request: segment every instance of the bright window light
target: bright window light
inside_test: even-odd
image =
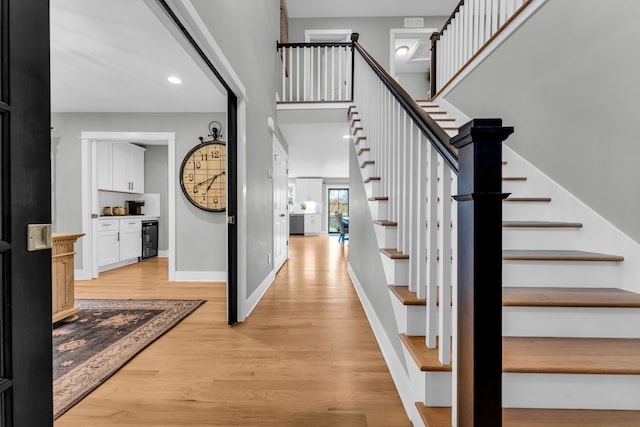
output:
[[[175,76],[169,76],[167,80],[171,83],[174,84],[181,84],[182,82],[183,81],[179,78]]]

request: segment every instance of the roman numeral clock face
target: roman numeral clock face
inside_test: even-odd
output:
[[[205,142],[193,148],[184,158],[180,172],[180,182],[183,192],[189,201],[197,207],[204,210],[214,212],[226,210],[226,175],[227,167],[226,144],[218,142]]]

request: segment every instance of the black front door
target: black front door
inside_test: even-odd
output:
[[[0,425],[25,427],[52,426],[51,303],[51,250],[46,250],[27,252],[27,224],[50,224],[51,212],[50,167],[50,99],[49,43],[49,2],[45,0],[0,0],[0,284],[0,346]]]

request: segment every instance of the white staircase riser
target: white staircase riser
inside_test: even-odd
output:
[[[558,250],[577,247],[579,238],[580,228],[508,228],[503,228],[502,239],[502,244],[504,249],[551,249]]]
[[[502,273],[504,286],[541,286],[572,287],[616,287],[618,262],[572,261],[503,261]]]
[[[373,220],[382,219],[387,219],[388,211],[388,201],[369,201],[369,205],[372,218]]]
[[[550,202],[505,202],[502,204],[503,220],[536,220],[540,221],[557,219],[555,218],[551,218],[551,205],[553,204],[553,200]]]
[[[424,372],[419,370],[415,362],[407,349],[403,345],[403,351],[413,392],[412,398],[417,402],[421,402],[427,406],[446,407],[450,407],[452,394],[451,390],[452,382],[452,377],[450,372]]]
[[[391,226],[383,226],[378,224],[374,224],[374,227],[379,248],[391,248],[396,246],[397,242],[397,227]]]
[[[395,284],[399,284],[408,283],[408,273],[409,261],[406,259],[392,259],[381,253],[381,257],[386,278],[388,283]]]
[[[371,152],[369,151],[362,151],[358,156],[358,161],[359,163],[370,160],[371,158]],[[363,149],[363,146],[359,145],[356,148],[356,152],[359,152],[362,147]]]
[[[568,307],[503,307],[503,336],[554,337],[599,338],[625,338],[640,339],[640,308]]]
[[[393,309],[397,324],[399,333],[404,333],[409,336],[425,336],[426,332],[426,311],[424,306],[405,305],[390,291]]]
[[[603,409],[626,410],[640,410],[640,375],[596,375],[574,374],[538,374],[504,373],[503,378],[503,386],[502,399],[503,407],[510,408],[541,408],[564,409]]]
[[[370,181],[366,183],[365,184],[365,191],[368,198],[371,197],[375,197],[382,196],[380,188],[380,183],[379,179],[374,181]],[[365,177],[365,179],[367,178],[369,177]]]
[[[377,176],[377,168],[375,164],[368,164],[363,167],[361,167],[363,178],[369,176]],[[359,161],[360,164],[362,164],[362,161]]]

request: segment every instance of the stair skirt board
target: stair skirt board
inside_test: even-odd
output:
[[[410,421],[416,426],[422,425],[420,416],[415,405],[415,401],[414,394],[412,390],[412,383],[405,368],[405,362],[399,354],[395,350],[393,343],[385,331],[383,326],[365,292],[361,283],[349,263],[347,270],[350,278],[355,289],[373,332],[400,397],[404,408]],[[396,334],[393,339],[398,339]],[[390,298],[396,298],[390,295]],[[402,343],[398,344],[403,347]]]
[[[640,339],[640,308],[579,307],[518,307],[503,307],[502,314],[503,336],[554,337],[604,338],[627,338]]]
[[[542,374],[536,373],[531,374],[523,373],[504,373],[502,384],[503,389],[502,396],[503,408],[539,408],[562,409],[599,409],[640,410],[640,375],[634,375]]]
[[[585,261],[581,262],[567,261],[503,261],[502,272],[503,283],[516,287],[520,286],[583,287],[597,288],[606,287],[616,287],[618,279],[618,262],[607,262]]]
[[[369,180],[371,181],[365,183],[365,192],[368,198],[373,197],[381,196],[380,189],[380,181],[378,180]]]

